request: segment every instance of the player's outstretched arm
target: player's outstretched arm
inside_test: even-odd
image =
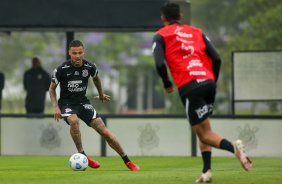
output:
[[[103,102],[105,101],[103,100],[110,101],[110,96],[105,94],[104,93],[102,97],[100,96],[95,96],[94,99],[99,99]]]
[[[58,121],[59,123],[59,118],[62,118],[61,112],[58,106],[56,95],[56,92],[57,84],[56,84],[52,82],[51,83],[49,89],[49,93],[52,104],[54,108],[54,119]]]
[[[102,86],[101,83],[100,79],[98,75],[97,74],[94,78],[93,76],[93,81],[96,88],[98,92],[99,96],[95,96],[94,99],[99,99],[103,102],[105,101],[103,100],[110,101],[110,96],[109,96],[105,94],[103,94]]]

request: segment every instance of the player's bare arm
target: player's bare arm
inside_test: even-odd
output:
[[[109,96],[105,94],[103,94],[102,86],[101,83],[100,79],[98,75],[97,74],[94,78],[93,76],[93,81],[96,88],[98,92],[99,96],[95,96],[94,99],[99,99],[103,102],[105,101],[103,100],[110,101],[110,96]]]
[[[52,82],[51,83],[49,89],[49,94],[52,104],[54,108],[54,119],[58,121],[59,123],[59,118],[62,118],[61,112],[58,106],[56,95],[56,92],[57,84],[56,84]]]

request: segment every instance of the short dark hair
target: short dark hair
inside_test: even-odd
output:
[[[161,12],[162,12],[162,16],[164,16],[164,18],[168,21],[175,21],[180,20],[180,6],[176,3],[167,1],[162,7]]]
[[[40,62],[40,59],[39,58],[35,56],[35,57],[32,58],[32,62]]]
[[[74,41],[71,41],[69,45],[69,49],[72,47],[78,47],[82,46],[84,49],[83,43],[81,41],[77,40],[72,40]]]

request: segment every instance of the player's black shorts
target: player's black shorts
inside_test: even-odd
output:
[[[93,118],[94,119],[95,119],[99,117],[98,113],[96,111],[90,103],[80,103],[82,104],[68,105],[69,104],[61,105],[59,106],[61,111],[61,113],[65,121],[69,124],[67,121],[67,117],[73,114],[75,114],[89,126],[89,125]]]
[[[184,92],[183,91],[186,91],[182,89],[182,94],[181,92],[180,95],[183,104],[185,108],[186,115],[191,125],[192,126],[200,123],[206,119],[212,114],[214,101],[215,101],[216,89],[216,85],[214,82],[210,82],[206,84],[195,88],[195,89],[191,90],[187,89],[187,90],[188,91]]]

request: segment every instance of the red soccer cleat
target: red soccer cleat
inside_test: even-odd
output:
[[[87,156],[88,162],[88,166],[92,168],[99,168],[100,167],[100,163],[96,161],[91,159],[88,157]]]
[[[126,164],[126,165],[130,170],[135,171],[139,171],[140,170],[139,166],[138,166],[134,164],[130,161],[127,163]]]

